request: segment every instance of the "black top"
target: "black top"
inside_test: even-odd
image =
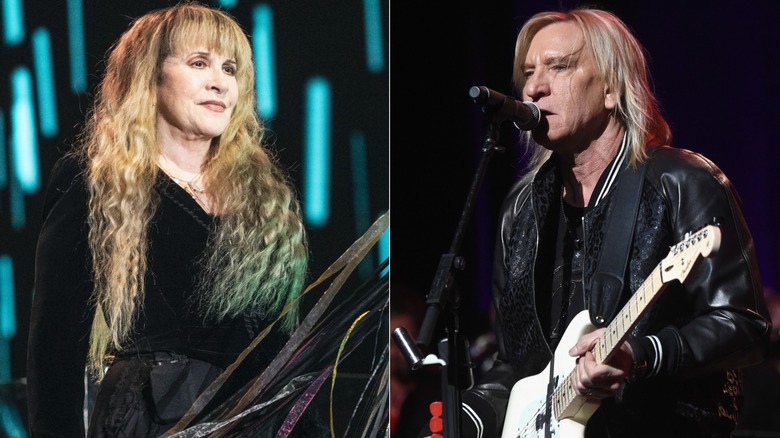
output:
[[[583,250],[582,221],[584,208],[572,206],[561,199],[561,211],[559,215],[559,226],[555,246],[555,267],[549,275],[552,280],[551,294],[548,299],[550,303],[550,313],[549,329],[546,333],[550,348],[554,350],[572,319],[581,311],[585,309],[585,300],[583,292]]]
[[[94,313],[90,300],[92,289],[91,262],[87,239],[87,192],[84,176],[75,159],[65,158],[55,164],[45,199],[44,220],[37,247],[35,283],[28,354],[28,401],[31,433],[35,436],[83,436],[84,375],[90,329]],[[161,172],[154,188],[159,196],[159,204],[150,224],[147,274],[143,309],[138,315],[131,341],[120,355],[151,351],[171,351],[226,368],[237,356],[269,322],[250,315],[215,323],[205,323],[196,311],[193,299],[199,264],[216,219],[210,216],[179,186]],[[286,337],[275,331],[256,348],[247,366],[256,370],[265,367],[281,348]]]

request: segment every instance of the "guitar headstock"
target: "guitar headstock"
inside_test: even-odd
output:
[[[662,281],[665,283],[672,280],[676,280],[683,282],[697,262],[703,257],[710,257],[717,253],[721,240],[721,232],[718,226],[712,225],[708,225],[693,233],[688,233],[684,240],[671,247],[669,255],[661,262],[662,269],[661,270]]]

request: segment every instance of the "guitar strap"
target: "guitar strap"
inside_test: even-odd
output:
[[[602,252],[595,273],[590,282],[590,301],[589,312],[591,323],[597,327],[604,327],[613,319],[617,312],[623,287],[629,253],[641,195],[646,167],[644,163],[638,163],[636,167],[627,166],[620,178],[613,194],[615,198],[610,206],[602,248]]]

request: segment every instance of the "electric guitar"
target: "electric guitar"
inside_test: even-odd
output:
[[[569,355],[568,350],[583,335],[596,329],[590,323],[588,311],[584,310],[576,315],[564,333],[552,360],[541,373],[520,380],[514,385],[511,391],[501,438],[531,438],[535,437],[580,438],[584,436],[585,425],[600,404],[599,400],[577,395],[573,386],[576,358]],[[607,362],[619,348],[639,319],[672,280],[683,282],[702,259],[716,254],[720,244],[720,229],[715,226],[706,226],[671,248],[670,253],[657,266],[598,339],[592,351],[597,363]]]

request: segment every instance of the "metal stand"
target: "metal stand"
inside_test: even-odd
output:
[[[442,375],[442,394],[444,433],[445,438],[460,438],[461,390],[468,389],[473,385],[472,365],[468,352],[468,340],[460,335],[458,311],[461,299],[453,285],[455,272],[463,270],[466,262],[459,254],[463,239],[464,232],[473,211],[474,201],[485,175],[492,153],[504,150],[497,145],[501,119],[490,123],[483,145],[481,158],[464,206],[454,237],[448,252],[442,255],[430,290],[426,298],[427,308],[416,345],[421,349],[426,349],[430,343],[442,312],[446,315],[446,337],[440,341],[439,348],[440,361],[430,355],[424,360],[404,328],[394,329],[393,334],[394,339],[403,352],[413,370],[429,364],[443,364]]]

